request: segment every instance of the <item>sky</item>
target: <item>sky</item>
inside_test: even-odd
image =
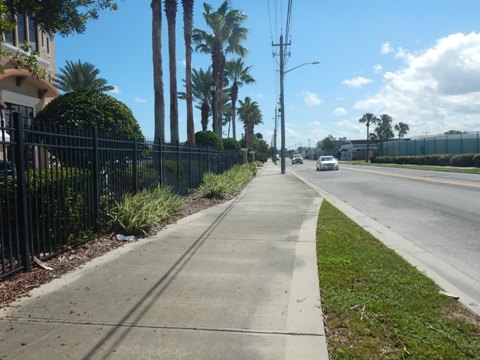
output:
[[[408,137],[442,134],[449,130],[480,131],[480,0],[292,0],[288,56],[285,68],[285,103],[286,147],[290,149],[315,145],[331,133],[335,138],[360,139],[366,138],[366,127],[358,121],[367,111],[376,115],[387,114],[393,118],[393,124],[403,122],[410,126]],[[108,93],[131,108],[146,138],[153,137],[154,129],[153,107],[154,103],[151,39],[151,15],[150,1],[136,0],[118,0],[118,12],[101,12],[99,19],[88,23],[85,33],[64,37],[56,36],[57,70],[65,65],[65,60],[80,60],[92,63],[115,90]],[[280,34],[285,34],[288,0],[231,0],[232,8],[241,10],[248,16],[244,26],[250,30],[244,45],[249,51],[244,61],[257,83],[239,88],[239,100],[249,96],[260,105],[264,123],[254,128],[271,145],[275,126],[275,113],[280,91],[277,54]],[[182,91],[185,65],[182,8],[180,0],[177,15],[177,67],[178,89]],[[166,102],[166,138],[169,139],[168,57],[166,20],[163,16],[163,59]],[[181,142],[186,139],[186,104],[179,99],[179,129]],[[194,27],[208,31],[203,19],[203,2],[195,1]],[[211,64],[209,55],[193,53],[192,67],[206,69]],[[195,131],[201,130],[199,109],[194,109]],[[209,2],[215,10],[223,1],[211,0]],[[237,139],[243,131],[241,123],[237,123]],[[298,65],[319,61],[319,65]]]

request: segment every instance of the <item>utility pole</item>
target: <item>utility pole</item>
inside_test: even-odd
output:
[[[283,33],[280,36],[280,44],[272,44],[272,46],[279,46],[280,48],[279,54],[280,60],[280,101],[281,123],[281,152],[280,150],[281,156],[281,174],[285,174],[286,170],[285,151],[285,117],[284,94],[284,71],[285,59],[284,48],[286,45],[290,45],[290,43],[283,43]]]

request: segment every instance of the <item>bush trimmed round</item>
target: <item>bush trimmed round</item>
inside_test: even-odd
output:
[[[208,131],[200,131],[195,134],[195,137],[196,145],[201,146],[206,146],[213,147],[219,150],[223,150],[224,149],[222,140],[216,133],[206,130]]]
[[[235,150],[239,151],[240,149],[240,143],[236,140],[232,138],[226,138],[222,139],[224,149],[227,150]]]

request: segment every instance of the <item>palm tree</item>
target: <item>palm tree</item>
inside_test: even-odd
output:
[[[241,58],[237,58],[236,60],[232,61],[227,61],[225,67],[227,80],[231,81],[232,85],[230,89],[231,105],[231,113],[232,129],[233,137],[236,141],[236,103],[238,96],[238,88],[246,84],[251,84],[255,82],[255,80],[249,73],[251,66],[245,67],[243,62]]]
[[[178,114],[177,86],[176,67],[176,24],[177,0],[165,0],[164,2],[167,21],[168,33],[169,64],[170,86],[170,135],[171,143],[174,144],[179,141]]]
[[[369,157],[369,151],[370,135],[369,131],[370,125],[375,124],[378,120],[378,118],[374,116],[374,115],[370,113],[365,113],[359,120],[360,123],[365,123],[367,128],[367,146],[366,157],[365,161],[367,162]]]
[[[240,106],[238,110],[238,114],[241,120],[244,124],[245,130],[245,139],[247,148],[251,148],[253,143],[254,126],[262,123],[262,114],[257,102],[252,101],[250,97],[245,97],[244,101],[239,100]]]
[[[216,109],[222,109],[225,61],[225,54],[236,54],[242,57],[246,55],[247,49],[241,45],[241,41],[246,39],[249,30],[241,26],[246,19],[246,15],[239,10],[231,9],[229,1],[225,0],[216,11],[212,11],[212,6],[204,2],[204,16],[207,26],[211,29],[211,33],[198,29],[193,29],[193,40],[196,45],[196,50],[206,54],[211,54],[213,79],[216,89],[214,103]],[[214,131],[221,137],[221,120],[222,112],[217,110],[213,124]]]
[[[194,0],[182,0],[183,11],[184,29],[185,52],[186,60],[185,72],[186,72],[185,80],[186,92],[187,120],[187,140],[190,144],[195,145],[195,136],[193,112],[192,87],[192,71],[191,67],[192,51],[192,38],[193,12]]]
[[[198,69],[192,69],[192,97],[197,103],[196,109],[197,108],[201,110],[201,118],[202,130],[206,132],[208,124],[208,119],[210,112],[210,106],[212,99],[210,88],[210,84],[212,83],[212,73],[209,67],[205,72],[203,69],[196,70]],[[186,99],[186,93],[182,92],[179,92],[178,95],[180,99]],[[185,84],[187,82],[184,80]]]
[[[400,122],[394,126],[395,131],[399,132],[398,133],[399,139],[403,138],[407,133],[409,130],[409,128],[408,124],[401,122]]]
[[[79,60],[76,62],[66,60],[66,66],[60,68],[60,73],[56,75],[55,83],[58,89],[65,92],[82,91],[86,90],[90,91],[103,92],[109,91],[114,89],[114,87],[107,84],[107,80],[97,77],[100,72],[93,64]]]
[[[161,36],[162,32],[161,7],[161,0],[152,0],[151,4],[152,12],[152,41],[154,88],[154,132],[155,142],[160,142],[160,144],[165,142],[165,112],[164,89],[162,63],[162,55],[161,51],[162,45]]]

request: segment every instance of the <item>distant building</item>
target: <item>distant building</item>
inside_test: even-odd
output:
[[[369,159],[373,154],[377,153],[378,149],[378,140],[370,140],[367,145],[367,140],[347,140],[340,148],[340,153],[338,158],[343,161],[362,160]],[[367,157],[367,146],[369,154]]]
[[[17,112],[26,119],[31,119],[50,101],[59,95],[58,89],[47,79],[39,79],[33,76],[26,69],[16,69],[14,64],[9,57],[1,57],[0,62],[4,67],[4,72],[0,74],[0,127],[10,127],[12,113]],[[55,73],[55,48],[53,36],[43,31],[37,26],[35,19],[18,13],[14,19],[17,25],[10,33],[2,34],[1,45],[4,51],[15,53],[21,50],[26,42],[39,54],[38,59],[39,66],[46,71],[48,77],[53,77]],[[2,130],[0,134],[0,141],[5,144],[9,139],[8,131]],[[5,158],[0,146],[0,159]]]

